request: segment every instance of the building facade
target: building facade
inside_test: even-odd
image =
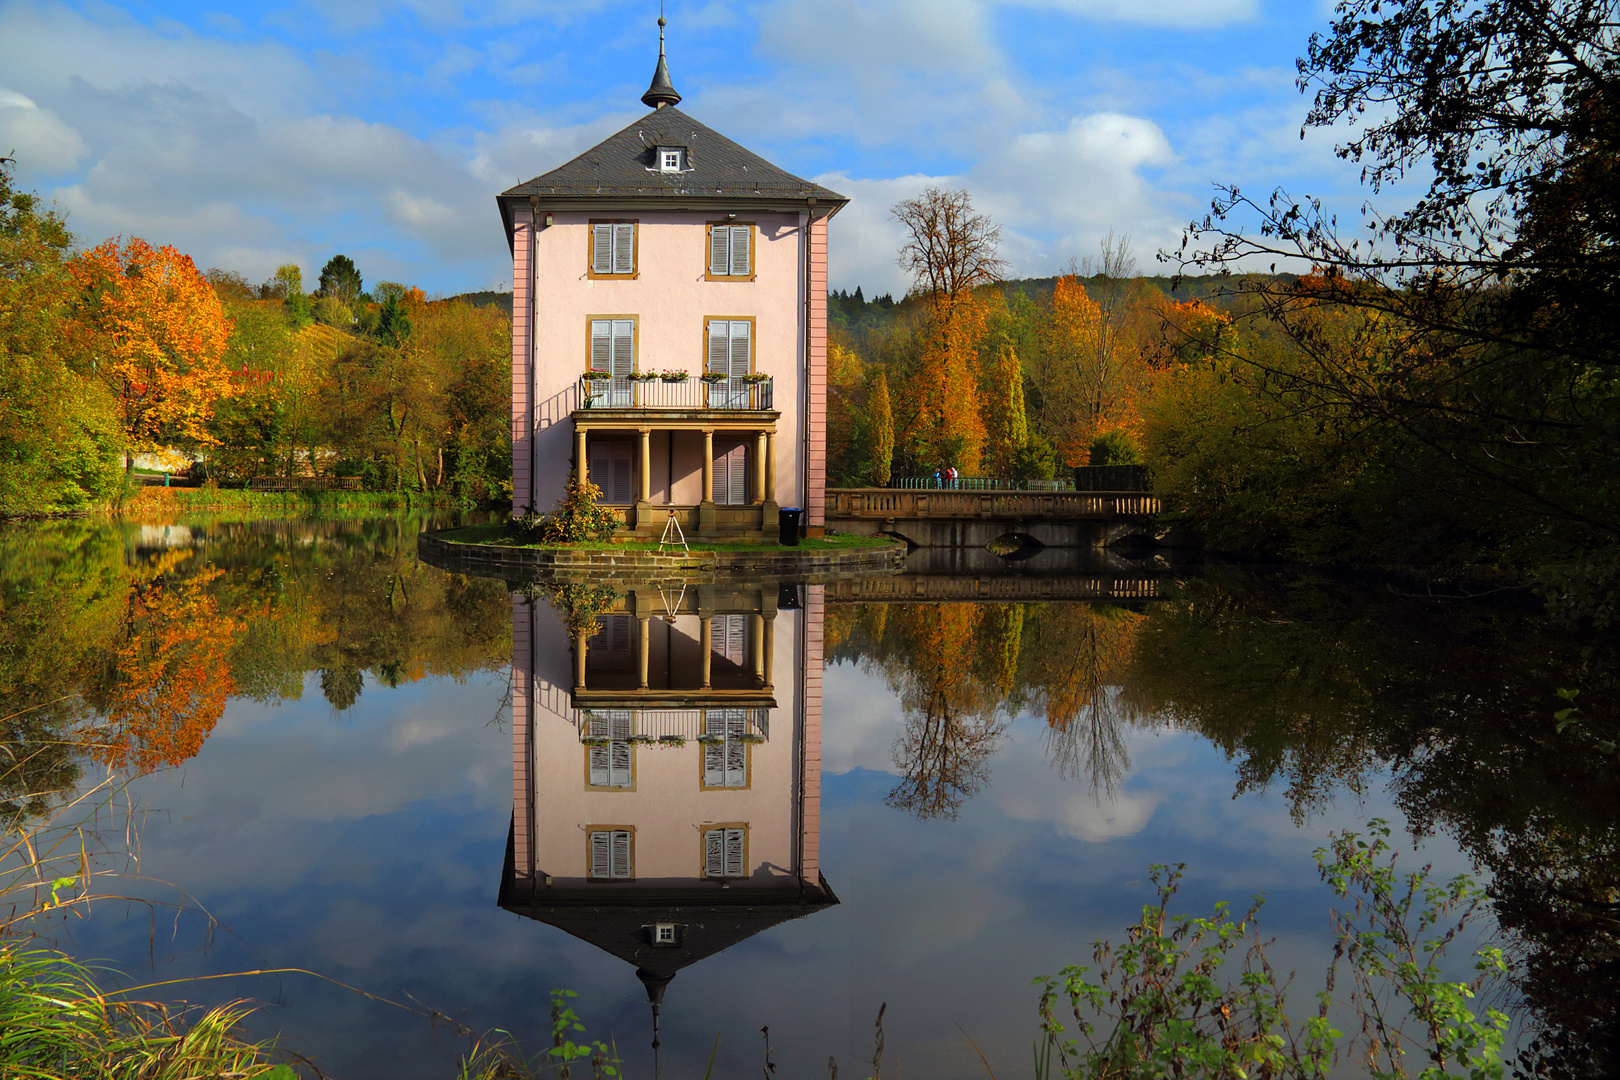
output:
[[[679,111],[661,47],[653,83],[642,99],[653,111],[589,151],[497,197],[513,255],[513,507],[547,511],[564,495],[570,472],[602,488],[601,502],[638,534],[659,535],[673,514],[689,536],[771,536],[780,506],[802,507],[811,530],[824,523],[826,371],[826,253],[828,220],[848,201],[833,191],[793,176]]]

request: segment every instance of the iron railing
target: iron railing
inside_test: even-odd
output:
[[[1054,480],[1026,480],[1021,482],[1007,477],[959,477],[954,480],[936,476],[893,477],[887,487],[905,490],[933,490],[1064,491],[1074,490],[1074,482],[1068,479]]]
[[[773,382],[772,378],[732,377],[713,382],[691,377],[684,381],[643,380],[618,376],[610,378],[579,380],[581,409],[769,411],[773,409]]]

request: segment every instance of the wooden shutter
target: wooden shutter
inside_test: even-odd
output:
[[[735,276],[750,276],[751,255],[750,246],[752,230],[750,226],[732,226],[729,230],[730,234],[729,251],[729,274]]]
[[[632,373],[634,365],[634,322],[630,320],[612,320],[612,374],[617,378],[627,377]]]
[[[707,372],[730,375],[730,322],[723,320],[710,320],[708,324],[709,331],[708,340],[708,359]]]
[[[746,828],[722,828],[707,830],[704,834],[704,872],[706,877],[742,877],[746,875],[745,852]]]
[[[710,230],[710,262],[709,271],[711,275],[723,276],[729,274],[730,241],[729,228],[723,225],[711,225]]]
[[[591,370],[611,373],[613,369],[613,320],[591,320],[591,343],[590,366]]]
[[[589,479],[603,491],[602,502],[611,505],[629,504],[633,499],[632,488],[633,469],[630,446],[622,442],[599,442],[591,444],[588,454],[589,462]]]
[[[597,224],[592,226],[592,273],[602,275],[612,274],[614,270],[613,260],[614,244],[614,226],[609,224]]]
[[[613,274],[631,274],[635,272],[634,258],[635,226],[631,222],[613,225]]]
[[[615,669],[629,666],[632,656],[632,616],[625,614],[599,616],[596,632],[587,640],[587,655],[589,665],[593,668]]]
[[[590,877],[602,879],[627,879],[633,877],[632,833],[628,830],[599,830],[590,832]]]
[[[741,613],[714,616],[710,623],[710,648],[713,653],[740,667],[744,661],[747,645],[747,624],[749,616]]]
[[[741,737],[746,731],[746,712],[741,709],[710,709],[705,711],[705,735],[718,736],[724,741],[704,743],[705,787],[742,788],[747,786],[747,744],[741,741]]]
[[[749,480],[748,473],[748,448],[746,442],[718,450],[713,461],[713,485],[714,501],[720,505],[747,505]]]
[[[735,377],[748,374],[751,369],[751,325],[748,321],[739,320],[729,322],[730,349],[730,369],[729,374]]]
[[[630,788],[634,784],[631,747],[628,740],[631,733],[632,717],[629,710],[604,710],[591,714],[588,731],[590,737],[610,739],[609,745],[589,747],[589,764],[590,786],[597,787]]]

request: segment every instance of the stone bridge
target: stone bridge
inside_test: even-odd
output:
[[[1155,517],[1160,511],[1160,499],[1142,492],[1041,492],[1006,490],[965,491],[864,488],[826,490],[826,526],[851,534],[900,536],[916,547],[981,547],[1005,535],[1031,538],[1046,547],[1099,547],[1134,533],[1152,535]]]

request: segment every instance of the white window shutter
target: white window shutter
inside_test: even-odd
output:
[[[591,355],[590,366],[593,371],[612,372],[613,321],[609,320],[591,320]]]
[[[630,320],[614,320],[612,324],[612,374],[617,377],[626,377],[632,373],[634,360],[634,323]]]
[[[590,876],[594,878],[606,878],[611,876],[611,854],[612,834],[604,831],[590,833]]]
[[[734,377],[748,374],[750,370],[751,350],[751,324],[746,321],[732,321],[730,325],[730,366],[729,374]]]
[[[751,273],[750,268],[751,258],[750,243],[752,229],[748,226],[734,226],[729,229],[730,234],[729,273],[734,276],[747,276]]]
[[[613,270],[613,252],[614,226],[606,224],[597,224],[592,226],[592,272],[596,274],[611,274]]]
[[[729,266],[729,227],[721,225],[712,225],[710,229],[710,275],[726,275],[730,273]]]
[[[748,616],[740,614],[729,614],[714,617],[711,621],[711,651],[731,662],[740,666],[743,662],[746,646],[747,622]]]
[[[631,876],[631,860],[630,841],[631,835],[628,830],[612,832],[612,873],[614,877],[627,878]]]
[[[722,877],[725,873],[725,830],[710,830],[705,833],[705,877]]]
[[[613,274],[634,274],[634,251],[635,225],[630,223],[613,225]]]
[[[705,775],[704,784],[708,787],[727,787],[725,768],[725,748],[724,744],[705,743],[704,748],[704,765]]]
[[[741,829],[726,829],[725,834],[725,877],[741,877],[745,875],[744,852],[745,831]]]
[[[709,325],[708,372],[730,375],[730,340],[729,331],[730,323],[724,320],[710,320]]]

